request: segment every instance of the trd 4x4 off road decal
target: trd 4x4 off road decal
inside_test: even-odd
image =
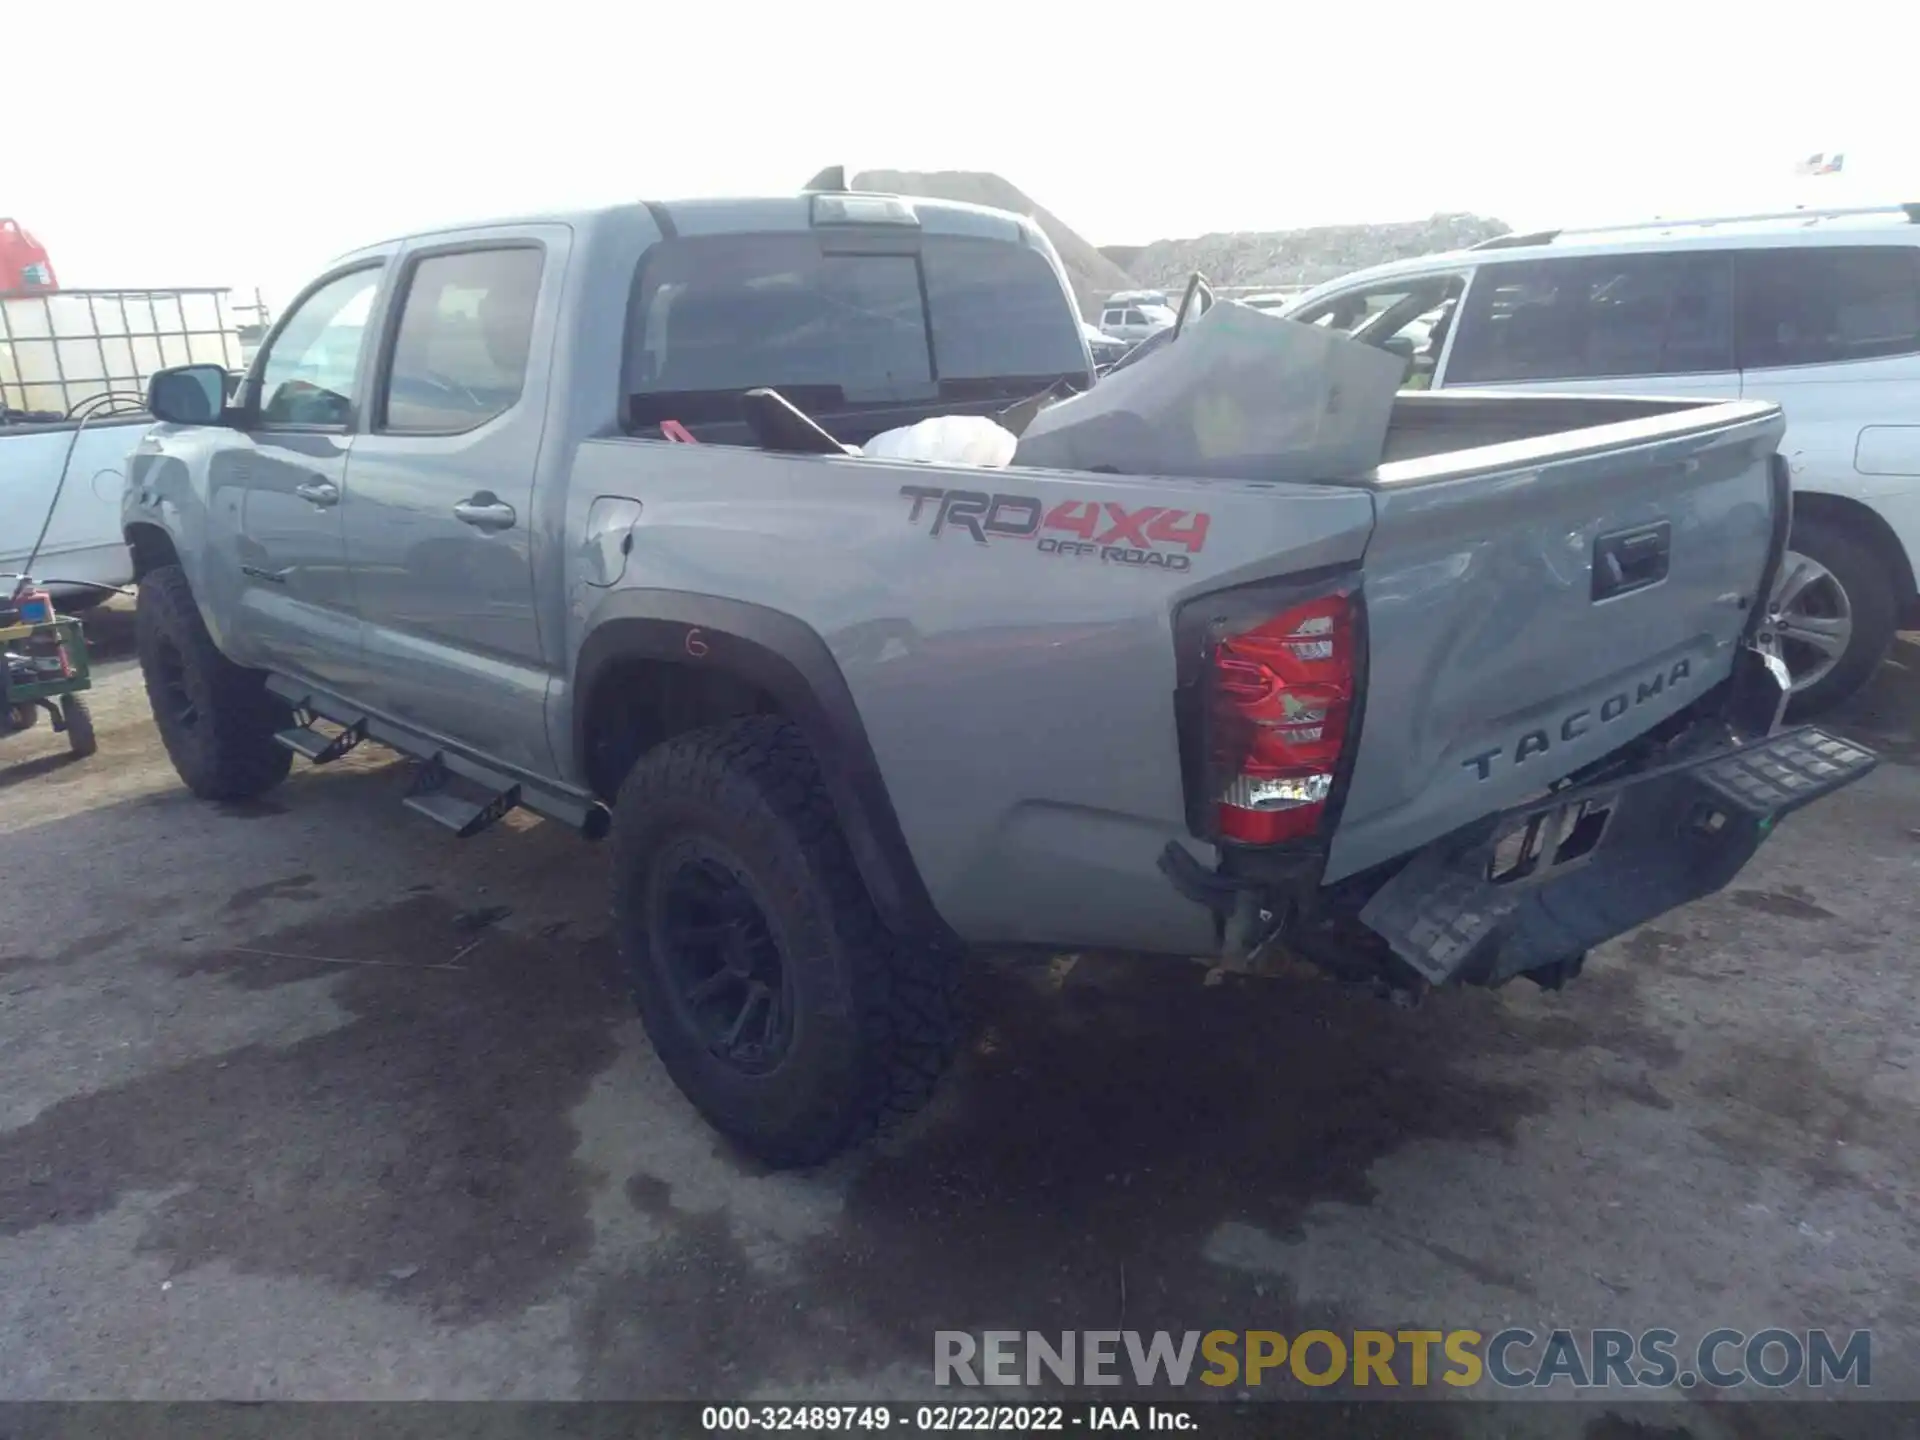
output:
[[[1204,546],[1210,522],[1209,514],[1149,505],[1132,510],[1112,500],[1067,500],[1048,508],[1035,496],[902,485],[900,495],[912,501],[909,523],[928,523],[930,535],[937,537],[950,530],[960,530],[982,545],[994,540],[1035,541],[1039,553],[1141,567],[1186,570]]]

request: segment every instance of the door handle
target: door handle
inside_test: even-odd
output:
[[[514,508],[487,491],[483,491],[454,506],[453,513],[459,521],[482,530],[497,531],[512,528],[517,518]]]
[[[314,505],[325,507],[337,504],[339,499],[339,490],[333,483],[323,480],[315,480],[295,485],[295,494]]]

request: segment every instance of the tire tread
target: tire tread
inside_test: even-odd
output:
[[[631,945],[628,882],[644,861],[635,850],[635,818],[667,796],[720,806],[755,824],[770,816],[797,844],[816,905],[849,961],[858,1022],[857,1095],[852,1106],[824,1109],[783,1137],[735,1133],[734,1138],[773,1164],[812,1164],[868,1138],[879,1127],[924,1105],[951,1059],[955,1042],[958,957],[945,947],[896,937],[874,907],[842,832],[813,754],[798,729],[779,716],[756,714],[671,738],[643,756],[620,789],[613,832],[616,863],[616,920],[623,947]]]
[[[199,707],[202,729],[189,740],[160,725],[161,739],[179,775],[195,795],[212,801],[235,801],[255,797],[286,779],[293,756],[272,737],[287,721],[287,708],[266,690],[266,672],[237,665],[218,649],[207,629],[184,571],[177,564],[153,569],[140,581],[136,611],[136,637],[146,691],[157,719],[161,711],[155,669],[157,646],[167,642],[176,648],[190,677],[196,677],[204,695]]]

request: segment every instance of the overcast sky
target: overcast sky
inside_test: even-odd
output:
[[[998,170],[1097,244],[1474,210],[1524,226],[1792,204],[1801,199],[1920,200],[1920,128],[1913,111],[1920,8],[1909,3],[1642,4],[1488,3],[1140,6],[1156,23],[1194,15],[1191,35],[1126,23],[1127,6],[1000,1],[620,4],[612,0],[541,0],[536,4],[339,0],[299,6],[68,3],[27,9],[37,41],[7,66],[0,208],[39,235],[66,286],[260,285],[279,302],[336,253],[388,235],[446,221],[635,197],[791,191],[822,166]],[[1838,179],[1795,180],[1794,158],[1836,148],[1849,157]]]

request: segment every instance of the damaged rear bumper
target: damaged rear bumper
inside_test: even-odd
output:
[[[1575,972],[1588,949],[1726,885],[1749,860],[1780,818],[1865,776],[1878,762],[1873,752],[1810,725],[1742,744],[1732,739],[1697,754],[1564,792],[1496,816],[1473,840],[1435,845],[1417,854],[1364,904],[1358,918],[1426,981],[1498,984],[1525,972],[1550,987]]]

